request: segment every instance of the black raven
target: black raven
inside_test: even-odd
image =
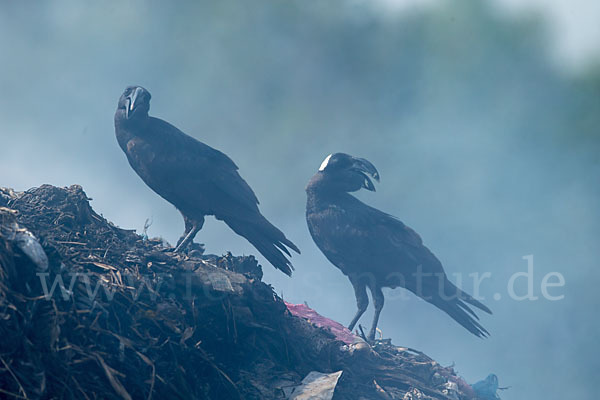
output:
[[[383,287],[404,287],[444,311],[473,334],[482,337],[490,335],[477,321],[477,316],[466,303],[474,306],[486,312],[492,313],[487,307],[459,289],[447,279],[441,263],[428,248],[424,246],[419,235],[396,218],[363,203],[349,193],[364,188],[371,191],[376,191],[371,178],[379,181],[378,171],[369,161],[342,153],[336,153],[325,158],[316,174],[312,177],[306,188],[307,196],[306,216],[309,229],[314,241],[327,258],[348,277],[354,288],[358,310],[348,327],[351,331],[368,306],[367,286],[371,292],[375,309],[375,313],[368,339],[373,341],[378,321],[384,302]]]
[[[177,208],[183,216],[186,230],[177,243],[176,252],[186,247],[202,227],[205,215],[213,215],[224,222],[238,234],[246,238],[271,264],[290,276],[293,268],[289,260],[284,254],[291,256],[286,246],[299,253],[299,249],[259,212],[257,196],[239,174],[237,165],[225,154],[187,135],[167,122],[148,115],[151,96],[147,90],[138,86],[131,86],[126,88],[119,100],[114,119],[116,137],[130,164],[135,171],[150,188]]]

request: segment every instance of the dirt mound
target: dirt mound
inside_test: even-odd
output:
[[[290,393],[312,370],[326,374],[343,370],[335,388],[334,399],[473,399],[472,390],[449,368],[445,368],[421,353],[381,341],[371,348],[365,343],[347,344],[336,339],[332,333],[292,314],[270,286],[261,282],[262,270],[253,257],[209,256],[197,250],[185,255],[172,253],[160,239],[149,239],[113,225],[95,212],[81,187],[60,188],[46,185],[21,193],[0,189],[0,336],[0,396],[9,398],[42,399],[58,398],[75,399],[280,399],[299,395]]]

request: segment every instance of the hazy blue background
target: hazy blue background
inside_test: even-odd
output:
[[[231,156],[260,199],[262,212],[304,251],[292,259],[297,270],[291,279],[264,264],[265,277],[287,301],[306,302],[321,313],[347,324],[355,310],[353,292],[347,279],[324,258],[312,242],[304,221],[304,186],[326,155],[339,150],[370,159],[383,175],[377,193],[359,194],[360,199],[395,215],[418,231],[444,264],[448,273],[463,273],[463,286],[470,290],[467,273],[490,271],[494,276],[480,288],[495,315],[482,318],[493,337],[479,341],[430,304],[392,292],[383,311],[379,328],[397,344],[418,348],[444,364],[456,363],[456,369],[471,383],[494,371],[511,390],[502,393],[503,399],[596,399],[599,356],[598,284],[600,172],[600,46],[598,42],[600,7],[587,0],[573,3],[507,0],[491,3],[470,0],[425,2],[388,0],[378,2],[282,0],[193,2],[123,1],[90,2],[58,0],[32,3],[1,1],[0,12],[0,185],[22,190],[45,183],[59,185],[82,184],[96,210],[120,226],[140,230],[149,216],[154,220],[148,234],[174,242],[184,228],[179,212],[148,189],[129,167],[114,138],[113,115],[119,95],[127,84],[142,84],[153,94],[150,112]],[[565,295],[564,301],[513,301],[507,297],[507,281],[513,273],[526,270],[525,255],[535,255],[535,294],[539,296],[542,277],[553,270],[564,274],[566,285],[550,292]],[[253,248],[222,224],[209,220],[197,238],[213,253],[256,254]],[[523,294],[526,285],[522,280],[516,287]],[[370,313],[360,322],[370,324]]]

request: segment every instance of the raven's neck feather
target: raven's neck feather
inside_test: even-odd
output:
[[[307,189],[307,212],[316,211],[329,207],[332,205],[342,206],[346,204],[358,201],[356,198],[349,193],[341,191],[328,190],[322,187],[309,187]]]
[[[130,120],[125,117],[125,111],[119,109],[115,114],[115,133],[119,144],[123,151],[126,151],[128,142],[136,136],[143,136],[146,129],[146,124],[149,118],[148,116],[141,118],[137,118],[134,120]]]

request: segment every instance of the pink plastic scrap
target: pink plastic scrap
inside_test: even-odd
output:
[[[303,304],[293,304],[285,302],[286,305],[289,311],[295,316],[303,318],[315,325],[329,330],[337,339],[347,344],[354,344],[358,339],[349,329],[337,322],[322,316],[309,307]]]

